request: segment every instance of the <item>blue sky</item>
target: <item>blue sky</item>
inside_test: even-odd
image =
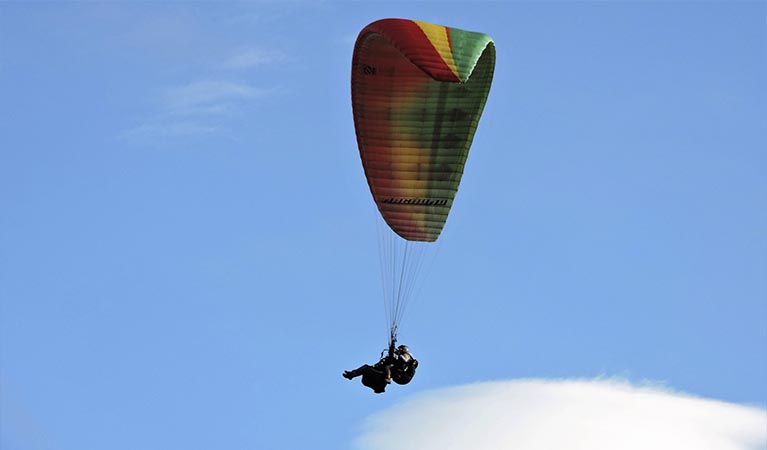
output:
[[[352,449],[364,418],[424,392],[486,380],[618,377],[656,382],[698,396],[763,407],[767,402],[767,148],[765,135],[767,52],[764,3],[682,2],[444,3],[31,3],[1,2],[0,21],[0,445],[5,449]],[[495,39],[498,54],[494,83],[434,265],[399,334],[422,363],[415,381],[379,396],[340,377],[341,371],[376,359],[385,342],[374,214],[357,152],[350,105],[350,62],[355,36],[368,22],[385,17],[405,17],[487,33]]]

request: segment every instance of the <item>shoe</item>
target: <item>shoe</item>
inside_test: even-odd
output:
[[[353,379],[353,375],[348,371],[344,371],[342,375],[345,378],[349,379],[349,380]]]

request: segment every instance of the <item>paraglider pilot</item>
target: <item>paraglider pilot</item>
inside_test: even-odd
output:
[[[343,376],[349,380],[362,375],[362,384],[370,388],[376,393],[383,393],[386,387],[393,380],[398,384],[403,385],[409,383],[412,379],[419,362],[411,354],[408,347],[404,345],[400,345],[395,350],[393,341],[388,351],[377,363],[371,366],[366,364],[352,371],[344,371]]]

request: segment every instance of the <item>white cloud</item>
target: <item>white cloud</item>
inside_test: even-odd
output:
[[[361,435],[356,442],[357,448],[365,450],[494,450],[510,449],[519,450],[767,450],[767,410],[695,397],[655,387],[639,387],[618,380],[565,381],[519,380],[481,383],[427,392],[375,415],[366,421]]]
[[[224,62],[224,67],[230,69],[244,69],[259,66],[279,63],[287,61],[287,58],[285,54],[281,52],[272,50],[256,49],[245,49],[233,55]]]
[[[246,84],[227,81],[198,81],[167,89],[161,97],[161,111],[148,119],[144,119],[144,123],[120,134],[118,138],[133,140],[147,138],[168,138],[226,134],[228,128],[226,124],[227,115],[236,114],[241,107],[254,99],[273,93],[273,90],[253,87]]]
[[[220,127],[206,125],[202,124],[182,122],[162,122],[160,123],[149,123],[140,125],[123,133],[120,137],[124,139],[140,138],[161,137],[169,138],[176,137],[208,135],[217,134],[223,131]]]
[[[233,102],[243,101],[268,94],[268,90],[255,88],[245,84],[226,81],[198,81],[181,86],[169,89],[164,96],[165,105],[169,112],[177,114],[183,114],[204,113],[208,114],[226,112]]]

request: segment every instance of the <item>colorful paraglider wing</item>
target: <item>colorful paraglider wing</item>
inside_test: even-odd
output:
[[[370,24],[362,30],[356,42],[352,65],[352,101],[357,139],[363,165],[370,189],[379,210],[391,229],[406,240],[433,242],[439,237],[458,189],[470,146],[490,89],[495,61],[495,46],[488,35],[404,19],[383,19]]]

